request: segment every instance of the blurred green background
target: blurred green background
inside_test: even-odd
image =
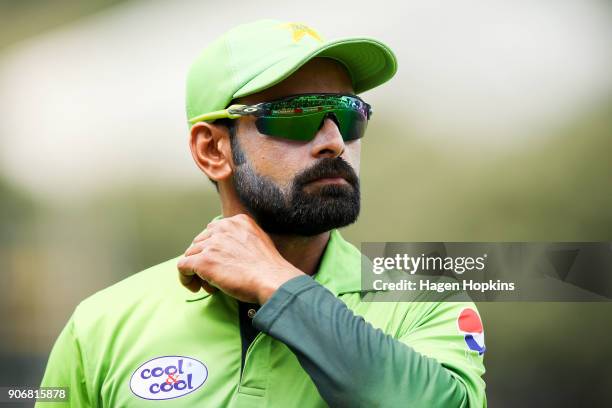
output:
[[[612,8],[605,1],[358,2],[309,2],[308,7],[267,1],[222,3],[201,1],[58,1],[0,2],[0,266],[3,278],[0,287],[0,385],[39,384],[51,345],[79,300],[133,273],[183,252],[189,242],[219,210],[216,191],[190,160],[183,108],[183,85],[186,68],[205,43],[235,24],[265,17],[309,23],[329,38],[364,34],[384,40],[397,52],[400,68],[394,81],[364,95],[376,110],[363,145],[361,170],[363,209],[359,222],[343,232],[356,245],[363,241],[608,241],[612,239]],[[480,303],[486,334],[487,391],[490,406],[609,406],[612,399],[612,351],[608,337],[612,332],[612,305],[603,303]]]

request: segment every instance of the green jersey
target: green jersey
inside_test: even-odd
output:
[[[41,386],[70,387],[70,401],[57,406],[92,407],[290,407],[363,406],[486,407],[482,348],[472,347],[473,337],[464,330],[478,331],[480,344],[483,336],[475,305],[470,302],[370,302],[361,297],[361,253],[333,230],[315,275],[294,278],[283,284],[260,309],[241,307],[241,303],[221,292],[193,294],[180,285],[175,259],[150,268],[97,293],[79,304],[54,345]],[[245,320],[258,330],[245,344]],[[470,329],[460,329],[461,316],[468,316]],[[55,406],[51,403],[38,403],[40,407]]]

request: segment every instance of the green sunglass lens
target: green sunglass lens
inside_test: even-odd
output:
[[[332,112],[337,119],[338,127],[344,141],[356,140],[364,136],[367,125],[367,120],[361,113],[353,110],[340,110]]]
[[[308,141],[313,139],[320,128],[325,117],[332,114],[337,120],[335,121],[344,140],[347,141],[358,139],[364,135],[367,124],[367,119],[358,111],[341,109],[343,110],[324,111],[307,115],[300,115],[280,117],[267,116],[258,118],[255,123],[257,128],[260,133],[271,136],[300,141]]]
[[[324,113],[313,113],[315,114],[306,115],[278,117],[259,117],[256,121],[256,126],[259,132],[266,135],[293,140],[302,141],[307,141],[311,140],[319,129]]]

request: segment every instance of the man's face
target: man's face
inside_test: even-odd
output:
[[[295,141],[272,137],[259,133],[255,125],[255,117],[246,116],[237,120],[236,137],[232,144],[233,168],[233,184],[240,201],[263,229],[270,233],[310,236],[353,223],[358,217],[360,206],[359,180],[360,140],[344,142],[334,120],[326,118],[316,136],[309,142]],[[347,72],[341,64],[329,59],[315,58],[282,82],[259,93],[242,98],[237,102],[245,104],[253,104],[302,93],[352,93],[352,85]]]

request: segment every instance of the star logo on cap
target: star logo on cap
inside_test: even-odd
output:
[[[322,37],[313,29],[309,27],[304,24],[298,23],[288,23],[283,25],[280,27],[290,29],[292,33],[292,38],[295,43],[299,42],[306,34],[319,42],[323,42]]]

